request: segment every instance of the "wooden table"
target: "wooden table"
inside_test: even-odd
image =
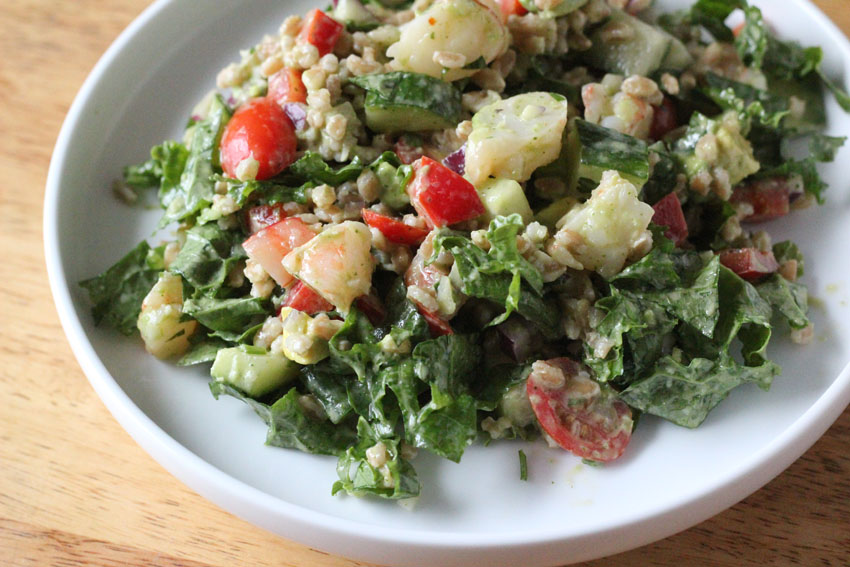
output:
[[[105,409],[84,377],[65,340],[49,292],[44,262],[41,215],[46,172],[56,136],[74,95],[99,56],[124,27],[145,8],[148,0],[4,0],[0,16],[0,90],[4,107],[0,113],[0,244],[4,257],[0,265],[0,564],[15,566],[251,566],[312,565],[332,567],[363,564],[322,553],[270,534],[217,508],[178,482],[137,446]],[[749,565],[850,565],[850,411],[846,411],[828,433],[802,458],[763,489],[717,517],[663,541],[621,555],[587,564],[594,566],[704,565],[738,567]],[[849,0],[815,0],[845,32],[850,32]]]

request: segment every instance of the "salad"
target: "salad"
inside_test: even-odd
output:
[[[734,388],[751,382],[766,390],[781,370],[766,354],[773,333],[786,331],[797,344],[811,341],[802,252],[791,241],[773,242],[766,230],[794,210],[825,201],[816,162],[832,161],[845,139],[824,135],[826,91],[850,112],[850,97],[821,71],[822,51],[774,36],[760,10],[743,0],[698,0],[690,9],[659,15],[646,0],[399,0],[338,0],[332,8],[292,17],[218,74],[215,88],[192,109],[183,138],[155,145],[147,161],[127,167],[112,189],[129,203],[144,203],[153,195],[164,212],[156,232],[102,274],[79,283],[91,296],[93,318],[127,335],[138,334],[149,353],[183,366],[209,365],[211,394],[242,399],[268,426],[266,444],[337,457],[338,479],[331,491],[406,500],[421,491],[414,458],[423,450],[456,462],[474,442],[540,438],[596,465],[622,456],[643,413],[694,429]]]

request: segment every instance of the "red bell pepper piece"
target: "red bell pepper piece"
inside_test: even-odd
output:
[[[421,139],[417,136],[401,135],[394,145],[394,150],[402,164],[410,164],[424,155]]]
[[[314,9],[308,13],[304,21],[303,25],[298,38],[315,46],[318,50],[320,57],[332,52],[344,28],[343,24],[338,22],[319,9]]]
[[[771,251],[762,251],[752,247],[748,248],[730,249],[720,252],[719,257],[721,263],[742,278],[751,282],[756,281],[769,274],[776,272],[779,267],[778,263]]]
[[[425,228],[408,225],[398,219],[383,215],[375,211],[368,209],[363,209],[361,213],[364,221],[371,227],[378,229],[384,236],[388,240],[396,244],[411,245],[420,244],[428,234],[430,232]]]
[[[671,192],[653,205],[654,213],[652,220],[656,225],[667,227],[665,232],[665,236],[673,241],[676,246],[681,245],[686,239],[688,235],[688,229],[682,209],[680,200],[675,192]]]
[[[412,164],[414,173],[406,189],[416,210],[431,227],[442,227],[478,217],[486,211],[474,186],[463,177],[427,156],[423,156]]]
[[[379,298],[371,293],[357,298],[354,303],[358,310],[360,310],[369,320],[374,326],[380,326],[386,317],[386,310],[383,304]]]
[[[437,314],[426,310],[419,305],[417,305],[417,309],[426,321],[428,325],[431,336],[434,337],[455,334],[449,322],[444,319]]]

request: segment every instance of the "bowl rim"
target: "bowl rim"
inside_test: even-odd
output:
[[[85,103],[109,73],[119,55],[134,41],[139,31],[165,16],[180,0],[157,0],[134,19],[99,59],[73,101],[58,136],[48,170],[43,213],[44,250],[50,288],[65,335],[87,379],[113,416],[141,447],[181,482],[226,510],[264,528],[309,545],[353,557],[367,545],[385,546],[363,556],[367,559],[394,558],[393,550],[431,552],[450,565],[465,559],[452,554],[465,551],[511,551],[508,557],[544,548],[553,563],[558,562],[553,554],[579,542],[606,541],[605,555],[628,550],[674,534],[710,518],[762,487],[799,457],[830,427],[850,401],[850,364],[846,365],[822,395],[780,435],[757,451],[746,461],[713,483],[706,483],[688,499],[663,507],[645,509],[625,519],[621,517],[604,530],[570,536],[557,529],[514,534],[467,532],[446,533],[363,524],[293,504],[230,476],[175,440],[137,406],[111,375],[92,346],[77,315],[60,254],[58,222],[59,197],[69,144],[85,116]],[[850,66],[850,43],[838,27],[808,0],[794,0],[825,34],[824,43],[837,48],[844,67]],[[592,552],[576,560],[601,556]],[[608,539],[619,538],[613,546]]]

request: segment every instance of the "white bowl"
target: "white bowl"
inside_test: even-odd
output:
[[[183,482],[225,509],[271,531],[319,549],[372,562],[400,565],[553,565],[590,559],[646,544],[701,522],[755,491],[794,461],[825,431],[850,401],[850,282],[845,244],[850,238],[850,185],[834,163],[822,169],[831,183],[827,206],[795,213],[775,233],[776,238],[794,238],[807,255],[805,282],[818,300],[812,303],[817,338],[806,348],[779,341],[770,354],[785,368],[768,394],[750,386],[739,388],[693,432],[655,419],[643,419],[623,460],[603,468],[590,468],[565,452],[550,450],[543,444],[498,443],[469,449],[460,465],[422,455],[414,462],[424,485],[419,503],[412,511],[389,502],[330,495],[336,460],[264,446],[265,424],[237,400],[211,398],[204,369],[174,367],[147,356],[140,343],[92,325],[88,300],[76,282],[101,272],[151,232],[160,214],[124,206],[111,196],[110,184],[124,165],[144,160],[151,145],[178,136],[194,102],[213,86],[216,72],[277,26],[288,13],[305,13],[311,1],[194,2],[160,0],[143,13],[111,46],[81,88],[62,129],[50,167],[44,214],[46,254],[51,286],[67,337],[90,382],[115,417],[143,448]],[[784,36],[826,46],[826,69],[834,76],[849,76],[850,46],[840,31],[809,3],[797,1],[757,2]],[[829,99],[829,134],[850,134],[850,119]],[[520,481],[517,452],[521,447],[528,456],[529,481]],[[835,163],[846,162],[850,151],[844,147]]]

